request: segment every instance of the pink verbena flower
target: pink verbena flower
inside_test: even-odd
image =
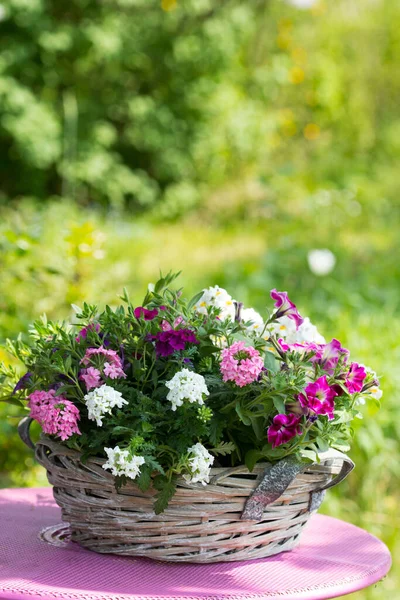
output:
[[[327,376],[322,376],[313,383],[307,385],[303,393],[298,395],[298,399],[302,407],[306,408],[318,415],[328,415],[328,419],[333,419],[334,405],[334,399],[338,394],[327,382]]]
[[[279,414],[274,417],[272,425],[268,429],[268,441],[272,446],[274,448],[289,441],[294,437],[302,432],[300,424],[301,418],[293,414]]]
[[[81,370],[79,375],[79,379],[84,380],[85,384],[88,391],[94,388],[96,388],[102,385],[101,374],[99,370],[93,367],[89,367],[89,368]]]
[[[103,370],[104,375],[112,379],[121,378],[126,378],[126,374],[123,369],[123,365],[121,360],[116,351],[104,348],[102,345],[98,348],[87,348],[85,355],[81,361],[81,363],[85,365],[94,364],[96,369],[100,374]],[[82,371],[82,380],[85,377],[89,370],[90,369],[86,369],[84,374]],[[98,356],[100,360],[96,360]],[[91,380],[92,384],[95,380]],[[93,385],[90,387],[98,387]],[[96,375],[92,372],[93,376]]]
[[[104,364],[104,374],[111,379],[124,378],[126,378],[126,375],[122,369],[122,366],[119,366],[113,362],[112,363],[106,362]]]
[[[239,341],[224,349],[221,354],[222,358],[220,368],[224,382],[229,381],[234,381],[240,387],[250,384],[258,378],[263,368],[263,360],[258,351],[254,348],[250,346],[246,346],[243,341]]]
[[[357,363],[353,362],[350,367],[349,371],[346,376],[345,383],[348,390],[351,394],[354,393],[359,392],[363,389],[364,381],[367,375],[365,368]]]
[[[48,392],[42,391],[35,391],[29,397],[28,407],[31,409],[30,416],[39,422],[42,427],[44,433],[58,436],[64,441],[69,438],[75,433],[81,435],[78,425],[78,421],[81,417],[78,409],[73,403],[62,396],[55,396],[55,390],[49,390]]]
[[[103,356],[110,362],[121,362],[121,361],[116,351],[104,348],[104,346],[101,346],[97,348],[89,348],[86,350],[84,358],[81,361],[82,364],[87,365],[92,361],[94,356]]]
[[[294,320],[297,329],[302,324],[304,320],[299,313],[294,303],[290,301],[287,292],[279,292],[274,288],[270,293],[272,299],[276,301],[274,306],[277,310],[274,314],[274,318],[278,319],[285,316]]]

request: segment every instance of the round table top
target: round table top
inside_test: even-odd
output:
[[[390,552],[382,542],[363,530],[334,518],[318,515],[312,517],[304,532],[298,548],[269,558],[243,562],[203,564],[172,564],[131,557],[96,554],[68,541],[52,545],[39,538],[39,531],[61,522],[60,510],[54,502],[51,488],[0,490],[0,599],[15,600],[161,600],[279,600],[320,600],[337,597],[366,587],[378,581],[388,572],[391,562]]]

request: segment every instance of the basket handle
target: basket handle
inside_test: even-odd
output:
[[[317,490],[319,492],[323,491],[335,486],[344,480],[348,475],[354,468],[355,464],[348,456],[341,452],[334,449],[330,449],[325,452],[319,454],[320,464],[328,464],[336,459],[340,459],[342,462],[341,470],[331,481]]]
[[[261,521],[265,507],[272,503],[280,497],[295,478],[308,467],[295,456],[288,456],[273,464],[268,464],[264,472],[260,483],[247,500],[241,518],[243,520],[250,520]],[[338,459],[342,461],[341,469],[339,473],[335,478],[325,485],[313,492],[310,497],[310,510],[316,510],[322,501],[324,496],[325,490],[341,482],[351,471],[355,465],[347,456],[340,452],[332,449],[329,450],[319,455],[320,459],[319,464],[328,464]]]
[[[22,441],[31,449],[35,450],[35,445],[32,441],[30,435],[30,426],[33,420],[31,417],[27,416],[20,420],[18,427],[18,433]]]

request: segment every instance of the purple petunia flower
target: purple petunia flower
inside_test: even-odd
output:
[[[150,310],[143,307],[138,307],[134,309],[134,316],[139,320],[142,316],[146,322],[154,319],[158,314],[158,309],[156,308]]]
[[[185,350],[187,344],[197,344],[199,343],[193,331],[189,329],[181,329],[177,330],[171,329],[172,330],[161,331],[151,338],[156,340],[156,344],[155,347],[157,356],[168,356],[172,354],[176,351],[180,351]]]
[[[299,313],[294,303],[291,302],[288,296],[287,292],[279,292],[274,288],[270,293],[272,299],[275,300],[275,308],[277,309],[274,315],[275,320],[285,316],[294,320],[296,325],[296,330],[302,324],[304,320]]]
[[[328,415],[329,420],[334,418],[334,399],[337,395],[337,392],[327,383],[327,376],[322,376],[313,383],[307,385],[303,393],[298,395],[298,399],[302,407],[306,408],[318,415]]]
[[[293,414],[279,414],[274,417],[272,425],[268,429],[268,441],[272,446],[274,448],[287,442],[297,435],[301,434],[301,425],[300,427],[301,418]]]
[[[359,392],[363,389],[364,381],[367,374],[365,368],[357,363],[351,363],[350,369],[346,377],[345,384],[350,393],[354,393]]]
[[[25,375],[22,376],[16,384],[14,388],[12,393],[13,395],[19,391],[23,390],[24,389],[29,385],[31,377],[32,377],[32,373],[28,371]]]

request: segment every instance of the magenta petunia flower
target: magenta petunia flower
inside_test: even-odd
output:
[[[277,309],[274,315],[275,320],[285,316],[294,320],[297,328],[302,324],[304,320],[299,313],[294,303],[291,302],[288,296],[287,292],[279,292],[274,288],[270,293],[272,299],[275,300],[275,308]]]
[[[250,346],[246,346],[243,341],[239,341],[224,349],[221,354],[221,362],[220,369],[223,376],[223,381],[234,381],[240,388],[257,380],[264,366],[262,357],[256,349]]]
[[[297,435],[301,434],[301,428],[300,424],[302,417],[299,417],[293,414],[279,414],[274,417],[273,422],[268,429],[268,441],[272,446],[274,448],[287,442]]]
[[[157,308],[155,308],[150,310],[143,307],[138,307],[134,309],[134,316],[139,320],[142,316],[146,322],[154,319],[158,314],[158,312]]]
[[[87,390],[88,391],[94,388],[96,388],[102,385],[101,374],[99,370],[93,367],[89,367],[89,368],[80,370],[79,379],[84,381],[86,386]]]
[[[307,385],[303,393],[298,395],[298,399],[302,407],[306,408],[318,415],[328,415],[328,419],[333,419],[334,405],[334,398],[339,394],[327,383],[327,376],[322,376],[313,383]]]
[[[340,341],[336,339],[332,339],[330,343],[323,345],[319,345],[319,350],[312,360],[317,360],[324,370],[331,374],[333,373],[341,357],[346,361],[350,353],[346,348],[342,347]]]
[[[350,393],[354,393],[359,392],[363,389],[364,381],[367,374],[365,368],[357,363],[351,363],[349,371],[346,376],[345,384]]]
[[[75,339],[78,343],[79,342],[86,339],[88,334],[89,329],[90,330],[95,330],[98,334],[100,331],[100,326],[97,322],[96,324],[92,323],[86,327],[82,328]]]
[[[30,415],[33,419],[37,420],[42,427],[44,433],[59,436],[63,442],[74,434],[82,435],[77,425],[80,418],[80,414],[78,409],[73,403],[62,396],[55,396],[55,390],[49,390],[48,392],[42,391],[35,391],[29,397],[28,405],[30,409]]]

